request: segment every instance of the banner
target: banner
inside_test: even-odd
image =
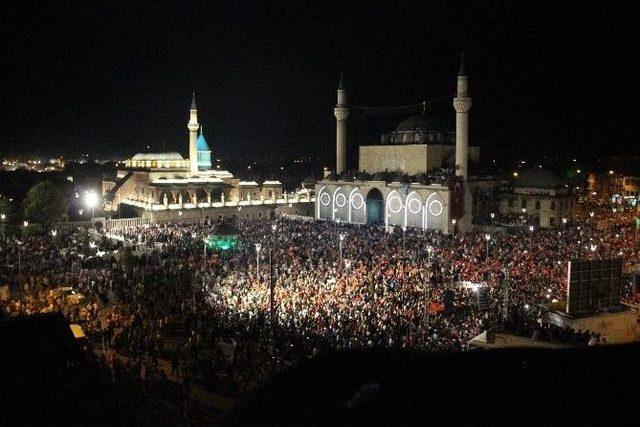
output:
[[[452,191],[451,200],[450,214],[452,219],[457,219],[461,218],[464,214],[465,209],[464,204],[464,184],[460,176],[453,175],[449,177],[448,184],[449,189]]]

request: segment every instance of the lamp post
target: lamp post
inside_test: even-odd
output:
[[[2,213],[1,215],[0,213],[0,219],[2,223],[2,238],[4,242],[6,239],[5,222],[6,224],[6,214]]]
[[[532,235],[534,230],[534,226],[532,225],[529,226],[530,236],[530,249],[532,246]]]
[[[94,216],[94,210],[98,203],[98,194],[94,192],[96,191],[91,191],[86,194],[85,201],[86,205],[91,209],[91,220],[93,220]]]
[[[455,236],[456,232],[456,225],[457,221],[454,217],[451,221],[453,228],[453,233]]]
[[[484,259],[488,260],[489,256],[489,243],[491,239],[491,235],[488,233],[487,232],[484,236],[484,237],[486,241],[486,258]]]
[[[494,224],[495,213],[493,212],[490,213],[491,223],[491,224],[493,228]]]
[[[20,307],[20,311],[21,315],[24,311],[23,306],[23,285],[22,280],[21,259],[21,242],[17,241],[18,245],[17,247],[18,251],[18,256],[19,278],[19,284],[18,282],[19,289]]]
[[[406,255],[406,231],[407,227],[404,225],[402,226],[403,236],[403,254]]]
[[[339,261],[341,265],[343,257],[343,252],[342,245],[345,238],[345,236],[342,232],[339,236]]]
[[[270,323],[272,332],[275,326],[274,299],[274,275],[273,260],[274,236],[277,229],[277,224],[273,223],[271,227],[273,232],[269,252],[270,288]]]
[[[256,276],[258,279],[259,281],[259,277],[260,259],[261,244],[257,243],[255,244],[256,256]]]
[[[206,264],[207,256],[207,243],[206,239],[203,239],[203,260]]]
[[[346,283],[347,287],[349,283],[349,277],[350,269],[352,264],[352,260],[350,259],[345,259],[344,262],[346,269]]]
[[[508,320],[509,315],[509,272],[507,268],[504,268],[503,271],[504,275],[503,292],[503,314],[502,312],[503,322],[505,322]]]
[[[424,288],[425,296],[424,294],[425,302],[425,322],[428,327],[430,320],[430,315],[429,311],[430,305],[430,295],[431,297],[430,288],[429,277],[431,270],[431,261],[429,260],[427,264],[427,270],[424,274],[423,279],[424,277]],[[429,255],[431,251],[428,251]]]

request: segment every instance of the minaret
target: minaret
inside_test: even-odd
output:
[[[343,75],[342,72],[337,92],[337,104],[334,110],[334,114],[337,122],[336,133],[336,174],[340,174],[346,169],[347,149],[347,119],[349,115],[349,111],[347,103],[347,98],[346,91],[344,88]]]
[[[197,147],[198,130],[200,126],[198,123],[197,112],[195,93],[194,91],[190,108],[190,118],[188,123],[189,137],[189,151],[190,173],[198,173]]]
[[[468,95],[468,77],[464,65],[464,53],[461,59],[457,80],[457,94],[453,101],[453,105],[456,112],[456,133],[455,138],[456,142],[455,157],[456,175],[462,176],[466,182],[468,174],[468,118],[468,114],[472,104],[471,99]]]

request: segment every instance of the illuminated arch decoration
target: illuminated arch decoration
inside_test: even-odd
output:
[[[393,189],[387,196],[385,204],[385,225],[388,226],[390,222],[394,225],[404,225],[404,217],[401,213],[404,207],[402,199],[398,191]],[[392,220],[389,219],[393,216]]]
[[[348,215],[347,198],[343,191],[342,187],[338,187],[333,191],[332,198],[332,214],[331,219],[335,221],[338,220],[344,222],[348,222]]]
[[[437,191],[428,196],[424,204],[423,217],[423,228],[428,229],[442,229],[444,220],[444,204],[441,196]]]
[[[420,196],[417,192],[413,191],[407,195],[405,203],[404,222],[404,227],[422,227],[422,217],[423,205]]]
[[[331,196],[326,186],[324,186],[319,190],[317,200],[316,198],[317,216],[316,214],[317,219],[332,219],[330,210],[332,210],[331,205]]]
[[[358,188],[354,188],[349,195],[349,206],[348,219],[350,223],[358,222],[365,223],[366,221],[366,207],[365,201],[363,196]],[[362,221],[356,221],[354,217],[361,213],[362,215]]]

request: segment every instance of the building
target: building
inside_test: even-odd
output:
[[[309,192],[301,194],[296,193],[289,197],[278,180],[269,180],[259,184],[254,181],[241,180],[229,172],[211,167],[211,150],[198,119],[195,93],[192,98],[187,126],[189,134],[189,159],[176,152],[140,153],[125,161],[113,179],[102,181],[102,191],[105,210],[123,216],[149,217],[155,220],[200,218],[206,216],[235,216],[241,218],[267,218],[279,213],[288,213],[313,215],[313,197]]]
[[[502,218],[517,218],[516,222],[521,221],[527,224],[544,228],[562,225],[562,218],[571,219],[577,207],[577,201],[567,185],[554,172],[541,168],[533,168],[519,173],[510,186],[504,189],[499,196],[499,208]]]
[[[455,134],[448,123],[435,116],[430,116],[424,110],[419,114],[411,116],[401,122],[394,131],[382,135],[379,144],[363,145],[359,146],[359,169],[365,172],[374,173],[399,170],[409,175],[415,175],[441,168],[453,168],[455,164]],[[478,146],[469,148],[469,157],[472,162],[478,162],[480,151]]]
[[[599,174],[595,172],[590,172],[588,176],[588,190],[594,191],[604,199],[618,199],[626,201],[633,205],[638,203],[640,199],[640,176],[635,176],[631,174],[620,173],[610,169],[608,172]]]
[[[335,174],[330,174],[316,184],[315,215],[317,219],[362,224],[383,224],[389,226],[418,227],[449,232],[458,228],[467,231],[471,226],[471,194],[468,187],[468,159],[478,161],[480,151],[478,147],[468,147],[468,118],[471,102],[468,92],[468,79],[463,60],[458,73],[456,95],[453,101],[456,117],[455,131],[439,118],[430,116],[424,111],[401,122],[394,131],[381,136],[379,144],[363,145],[359,147],[359,173],[346,172],[347,122],[350,112],[346,89],[342,77],[337,92],[337,102],[334,112],[336,120],[336,163]],[[449,173],[443,173],[442,168],[449,169]]]

